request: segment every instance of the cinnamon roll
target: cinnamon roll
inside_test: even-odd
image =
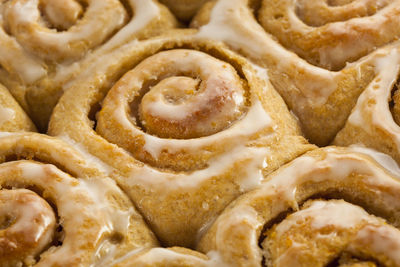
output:
[[[371,82],[363,93],[361,94],[344,127],[335,138],[333,144],[345,146],[360,143],[390,155],[400,164],[400,146],[399,107],[399,95],[398,91],[400,78],[400,46],[381,53],[380,57],[375,60],[374,64],[377,75]]]
[[[196,41],[189,31],[182,30],[160,37],[144,41],[140,47],[127,46],[95,64],[91,72],[94,76],[79,81],[66,92],[55,109],[49,125],[49,134],[67,137],[84,146],[88,151],[119,171],[114,177],[119,185],[128,193],[164,245],[193,247],[198,233],[231,201],[244,192],[257,187],[265,175],[291,159],[313,148],[300,135],[300,130],[295,119],[287,110],[285,104],[266,79],[258,77],[266,70],[252,66],[244,59],[221,45],[207,41]]]
[[[0,7],[0,82],[6,85],[25,110],[29,111],[33,119],[42,131],[46,129],[49,117],[53,108],[64,89],[66,83],[80,74],[92,60],[130,41],[144,39],[158,34],[177,25],[175,18],[169,13],[168,9],[160,4],[155,0],[131,0],[127,1],[111,0],[98,1],[92,0],[79,1],[73,0],[64,1],[56,0],[14,0],[10,1],[1,0]]]
[[[257,189],[241,196],[226,209],[217,219],[201,240],[197,249],[206,253],[212,251],[220,256],[221,260],[230,266],[329,266],[333,265],[348,266],[399,266],[400,234],[400,200],[400,168],[389,156],[369,149],[358,147],[347,148],[327,147],[309,152],[276,171]]]
[[[378,50],[390,45],[398,46],[397,40],[400,36],[400,4],[399,0],[371,1],[358,0],[354,1],[262,0],[221,0],[206,3],[191,25],[200,29],[198,37],[222,41],[262,66],[267,67],[271,82],[300,120],[302,128],[307,138],[313,143],[320,145],[328,145],[344,124],[360,94],[376,76],[371,61],[380,56]]]
[[[126,195],[118,187],[113,180],[104,176],[110,171],[108,167],[79,147],[75,148],[58,139],[34,133],[2,133],[0,139],[0,266],[104,266],[132,250],[148,248],[159,244]]]
[[[36,128],[35,126],[25,112],[16,101],[6,88],[0,84],[0,131],[10,132],[23,131],[31,131],[35,132]]]

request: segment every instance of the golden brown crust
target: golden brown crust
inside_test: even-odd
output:
[[[166,7],[154,0],[148,1],[137,0],[128,2],[116,0],[78,2],[73,0],[63,1],[44,1],[40,3],[33,1],[17,1],[0,3],[1,18],[0,23],[0,65],[0,82],[6,85],[16,99],[30,115],[41,131],[45,131],[52,110],[65,88],[66,83],[79,75],[93,60],[106,53],[129,42],[146,39],[159,34],[177,26],[177,21]]]
[[[0,216],[2,225],[0,243],[2,256],[0,262],[1,266],[51,266],[66,265],[73,266],[94,264],[99,265],[108,263],[134,249],[157,246],[158,242],[135,209],[131,202],[112,180],[106,177],[107,168],[90,156],[88,158],[79,150],[58,139],[34,133],[10,133],[0,137],[1,157],[0,171],[1,203]],[[13,252],[7,253],[10,248]]]
[[[384,169],[392,160],[387,156],[362,148],[351,148],[328,147],[309,152],[271,174],[261,187],[238,198],[221,214],[200,241],[198,249],[203,252],[218,251],[224,262],[232,266],[259,266],[263,260],[268,265],[282,264],[286,266],[323,266],[339,258],[342,253],[351,253],[354,257],[362,259],[366,257],[386,266],[397,266],[399,259],[395,252],[400,246],[396,236],[400,235],[398,215],[400,209],[397,192],[400,188],[398,168]]]
[[[304,134],[311,142],[321,146],[329,144],[337,133],[344,125],[361,92],[365,89],[375,76],[370,59],[379,57],[379,50],[388,45],[395,45],[400,33],[392,23],[397,23],[399,10],[397,1],[368,1],[364,3],[354,2],[346,2],[336,5],[322,1],[257,1],[237,0],[233,3],[229,1],[221,0],[207,3],[192,22],[192,26],[200,27],[201,37],[220,40],[258,64],[268,68],[271,82],[284,99],[289,107],[299,118]],[[320,22],[310,22],[314,17]]]
[[[398,90],[397,90],[399,75],[400,51],[398,47],[394,47],[389,49],[374,61],[376,75],[374,79],[370,82],[358,99],[343,129],[338,133],[333,142],[336,145],[347,146],[353,144],[362,144],[392,156],[399,164],[400,160],[400,128],[397,122],[399,114],[398,97]]]
[[[140,49],[125,47],[100,64],[104,69],[96,69],[98,76],[87,77],[68,90],[56,108],[51,120],[49,131],[51,135],[67,134],[71,138],[84,145],[89,151],[120,171],[122,177],[116,177],[118,182],[135,202],[159,238],[167,245],[182,245],[190,247],[194,245],[197,233],[206,222],[213,219],[229,202],[243,192],[252,188],[260,175],[259,171],[265,174],[277,168],[284,163],[312,148],[300,135],[300,131],[296,121],[288,111],[279,95],[275,92],[267,81],[261,79],[246,61],[220,44],[196,39],[194,30],[182,30],[144,42]],[[234,116],[220,117],[232,111],[221,111],[210,105],[213,116],[219,117],[216,123],[226,123],[215,133],[208,133],[198,138],[187,139],[162,138],[162,134],[152,134],[146,131],[139,119],[137,108],[143,95],[156,86],[165,76],[170,78],[175,75],[198,79],[205,83],[211,82],[201,75],[202,62],[184,64],[179,62],[188,62],[198,55],[205,58],[214,57],[217,63],[228,73],[233,70],[241,93],[236,93],[232,99],[243,99],[238,107],[230,105],[228,99],[223,103],[231,107]],[[172,66],[160,65],[161,74],[159,78],[157,72],[135,71],[135,67],[142,68],[141,62],[148,62],[150,67],[160,66],[151,62],[163,53],[167,55],[181,52],[188,54],[183,58],[169,57],[175,62]],[[214,82],[229,83],[229,74],[213,70]],[[91,108],[100,102],[104,106],[95,117],[88,118]],[[186,112],[165,112],[166,116],[184,116]],[[201,85],[194,95],[209,92]],[[182,109],[176,106],[170,107],[164,102],[157,107]],[[96,131],[93,130],[90,120],[96,120]],[[190,106],[189,110],[195,110],[198,106]],[[150,81],[140,78],[150,76]],[[210,100],[201,97],[200,101]],[[190,97],[182,101],[190,101]]]

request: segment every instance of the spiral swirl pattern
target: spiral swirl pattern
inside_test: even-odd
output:
[[[397,26],[399,18],[400,6],[398,1],[369,1],[365,0],[355,1],[298,1],[276,0],[254,1],[240,0],[230,1],[221,0],[205,4],[191,25],[200,29],[197,37],[223,41],[258,64],[267,68],[271,82],[300,120],[302,128],[306,136],[311,142],[321,146],[329,144],[344,124],[361,93],[376,76],[371,62],[379,56],[380,50],[386,50],[388,46],[398,46],[399,30]]]
[[[112,180],[104,176],[106,169],[98,169],[96,165],[85,159],[80,153],[63,141],[37,134],[28,133],[24,134],[3,134],[0,138],[0,207],[0,266],[43,266],[64,265],[74,266],[95,264],[97,265],[106,264],[134,249],[149,247],[157,245],[156,240],[130,202]]]
[[[287,48],[293,51],[312,64],[331,70],[339,70],[345,67],[346,63],[355,61],[366,55],[375,49],[398,39],[400,35],[400,31],[395,25],[399,24],[399,16],[400,12],[399,1],[368,1],[362,0],[338,2],[299,0],[301,1],[283,1],[268,0],[263,2],[259,12],[258,19],[266,31],[273,34]]]
[[[43,59],[56,60],[58,61],[76,57],[80,57],[90,49],[100,44],[112,33],[121,28],[123,24],[127,19],[127,15],[123,6],[120,2],[115,0],[100,1],[85,1],[86,9],[83,16],[83,6],[78,2],[73,0],[69,1],[43,1],[39,4],[39,0],[29,1],[20,0],[22,1],[9,1],[5,3],[4,12],[4,17],[10,32],[24,48]],[[45,17],[41,17],[40,9],[42,9]],[[60,16],[62,13],[64,17]]]
[[[374,64],[377,75],[360,96],[344,128],[339,132],[334,141],[334,144],[341,145],[350,145],[356,143],[362,143],[367,146],[391,155],[397,162],[400,162],[400,131],[399,124],[398,83],[400,72],[399,68],[400,64],[400,51],[398,46],[381,53],[380,57],[375,60]]]
[[[9,265],[18,265],[16,264],[23,261],[26,265],[30,265],[41,251],[51,244],[55,232],[56,222],[55,214],[49,204],[32,191],[24,189],[18,189],[14,190],[0,190],[0,218],[2,218],[0,237],[1,235],[1,259],[0,263],[4,266]]]
[[[121,172],[115,179],[134,201],[162,242],[169,246],[175,245],[193,247],[196,239],[197,232],[236,196],[257,186],[263,178],[263,173],[268,172],[295,155],[311,148],[304,141],[295,122],[267,80],[261,78],[245,60],[219,44],[208,42],[198,42],[186,31],[174,33],[174,41],[166,36],[147,41],[141,49],[128,48],[120,50],[102,63],[104,67],[101,71],[97,68],[98,77],[81,82],[67,92],[56,109],[51,120],[49,130],[51,135],[66,135],[84,145],[91,152]],[[91,110],[101,101],[101,109],[94,117]],[[288,149],[280,155],[282,146]],[[76,132],[76,125],[81,130]]]
[[[244,86],[245,82],[239,76],[232,66],[205,53],[193,50],[177,49],[158,53],[146,59],[121,78],[110,91],[104,100],[103,107],[97,117],[97,132],[113,143],[117,144],[133,154],[135,158],[158,167],[170,168],[177,171],[201,168],[206,165],[204,158],[206,153],[197,150],[192,152],[187,149],[188,141],[194,146],[197,140],[199,148],[209,146],[214,142],[213,135],[228,128],[244,115],[244,111],[248,109],[245,95],[249,93]],[[175,146],[183,146],[185,154],[172,151],[161,151],[165,148]],[[261,125],[267,126],[267,115],[264,121]],[[200,138],[209,136],[207,143]],[[180,163],[179,159],[186,160]],[[227,147],[226,141],[222,141]],[[211,152],[209,147],[207,154]],[[232,137],[228,137],[230,142]]]
[[[73,0],[64,1],[56,0],[15,0],[0,2],[0,68],[0,82],[4,83],[21,104],[25,110],[29,110],[41,130],[45,131],[52,110],[69,80],[73,80],[97,58],[129,42],[136,42],[161,33],[169,29],[177,26],[177,21],[169,11],[155,0],[131,0],[127,1],[111,0],[100,1],[92,0],[79,1]]]
[[[137,88],[133,86],[151,83],[151,90],[145,93],[139,105],[138,115],[141,120],[136,123],[142,125],[145,131],[163,138],[185,139],[196,138],[213,134],[226,128],[239,118],[245,107],[244,90],[242,86],[242,81],[231,66],[201,52],[181,49],[161,52],[143,61],[131,72],[126,74],[115,87],[105,102],[103,111],[99,114],[98,125],[99,129],[113,127],[113,125],[106,125],[111,118],[103,119],[103,113],[109,113],[109,109],[115,110],[117,108],[127,109],[128,99],[132,99],[134,95],[139,95],[142,88]],[[113,92],[125,95],[125,99],[119,99],[124,102],[115,102],[109,105],[108,99],[114,96]],[[157,83],[160,78],[165,78]],[[131,102],[135,104],[135,99]]]
[[[360,147],[349,148],[328,147],[310,152],[278,170],[259,188],[242,196],[230,205],[211,227],[200,242],[199,249],[204,252],[217,251],[225,263],[232,266],[305,266],[326,266],[330,264],[350,264],[355,259],[367,265],[368,260],[383,266],[397,266],[400,262],[398,252],[400,245],[398,238],[400,234],[398,215],[400,210],[397,199],[400,186],[398,179],[400,173],[398,167],[391,158],[384,154]]]

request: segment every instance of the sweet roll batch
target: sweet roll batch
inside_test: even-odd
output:
[[[400,266],[400,62],[400,0],[180,0],[0,0],[0,267],[51,266],[315,266]]]

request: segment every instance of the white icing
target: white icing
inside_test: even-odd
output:
[[[156,4],[151,0],[129,0],[130,7],[131,5],[134,13],[132,20],[108,41],[100,50],[100,51],[112,49],[117,46],[122,44],[128,40],[130,36],[134,35],[144,28],[155,18],[160,16],[160,11]]]
[[[394,121],[390,111],[388,102],[391,96],[391,91],[398,77],[400,68],[400,53],[398,48],[392,48],[387,54],[382,55],[375,60],[376,72],[377,74],[375,78],[360,96],[348,120],[350,124],[363,128],[366,132],[374,132],[376,128],[385,131],[397,145],[397,150],[400,150],[400,128]]]
[[[292,228],[298,227],[304,224],[309,224],[314,229],[316,234],[312,238],[314,241],[321,240],[328,243],[334,237],[340,236],[340,232],[344,230],[355,231],[350,229],[357,229],[356,236],[348,241],[348,245],[351,251],[356,251],[361,249],[365,249],[366,246],[373,250],[377,254],[386,254],[398,264],[400,259],[398,253],[400,246],[399,238],[400,234],[399,230],[386,224],[382,220],[370,215],[361,208],[341,200],[332,200],[330,201],[315,201],[308,207],[303,210],[294,213],[289,216],[276,227],[276,240],[281,239],[284,234]],[[290,247],[286,250],[280,250],[278,259],[273,264],[277,266],[296,266],[299,264],[297,256],[307,249],[307,244],[295,242],[295,245]],[[327,227],[330,229],[329,233],[317,232]],[[392,234],[389,237],[388,233]],[[380,227],[375,225],[382,225]]]
[[[10,246],[9,242],[15,242],[15,247],[17,250],[24,246],[26,254],[29,255],[36,256],[45,247],[50,244],[51,244],[56,220],[54,212],[46,202],[33,192],[25,189],[3,190],[0,191],[1,206],[0,204],[0,217],[10,216],[14,217],[15,221],[5,229],[2,229],[3,233],[0,239],[7,246],[3,247],[4,251],[10,250]]]
[[[152,189],[156,189],[166,193],[171,190],[165,190],[166,187],[174,190],[194,188],[198,188],[201,183],[206,181],[213,177],[217,177],[226,173],[226,170],[232,168],[235,162],[241,161],[243,163],[247,162],[246,167],[241,171],[239,180],[237,181],[242,191],[248,191],[258,186],[263,179],[262,170],[265,165],[265,160],[268,154],[269,150],[268,148],[258,147],[253,147],[239,146],[234,149],[221,155],[211,161],[209,167],[189,173],[177,173],[177,174],[159,171],[148,166],[144,165],[136,170],[133,170],[130,176],[129,183],[132,186],[139,184],[150,186]]]
[[[305,105],[320,106],[324,104],[337,87],[338,80],[342,79],[346,73],[342,71],[338,72],[330,71],[311,65],[280,45],[258,24],[248,6],[248,0],[218,0],[212,9],[209,23],[201,27],[197,37],[221,41],[226,43],[235,49],[255,60],[268,58],[277,63],[276,70],[290,76],[295,86],[294,90],[299,90],[303,96],[297,100],[300,108],[297,112],[301,112],[301,107]],[[395,1],[381,9],[372,16],[359,18],[354,18],[347,21],[330,23],[326,25],[328,31],[333,34],[341,34],[345,29],[347,33],[355,32],[360,28],[364,28],[368,31],[376,30],[381,25],[385,25],[385,21],[389,20],[391,15],[397,7],[399,1]],[[361,50],[371,51],[377,48],[370,44],[370,38],[367,34],[357,42],[346,42],[319,50],[322,63],[336,62],[350,58]],[[295,13],[297,1],[293,1],[289,6],[288,15],[290,27],[294,27],[301,34],[306,35],[314,28],[304,24]],[[353,68],[359,71],[359,67],[367,58],[363,58],[352,64],[348,64],[344,69]],[[391,29],[384,29],[380,34],[390,36]],[[386,2],[377,5],[384,6]],[[361,2],[357,6],[366,4]],[[373,57],[372,53],[366,57]]]
[[[164,139],[147,134],[143,135],[146,142],[144,148],[155,158],[157,158],[160,152],[164,149],[170,152],[178,151],[184,149],[195,151],[204,146],[211,143],[215,143],[220,140],[224,140],[227,138],[231,139],[235,142],[239,143],[250,136],[267,127],[271,127],[273,123],[270,117],[263,108],[261,103],[257,100],[248,111],[246,115],[241,119],[233,124],[230,128],[212,135],[200,138],[192,139]],[[132,127],[130,122],[127,117],[122,115],[124,110],[118,108],[115,112],[121,115],[116,115],[126,127]],[[136,130],[137,133],[140,130]]]
[[[311,65],[306,62],[293,53],[287,50],[274,41],[254,19],[247,5],[247,0],[221,0],[216,2],[211,14],[210,22],[201,27],[197,37],[201,39],[206,38],[225,42],[234,48],[247,54],[256,59],[261,57],[270,58],[275,58],[279,63],[277,67],[282,72],[295,66],[300,72],[306,72],[313,75],[313,79],[308,82],[303,80],[304,86],[299,85],[298,89],[303,93],[309,104],[316,105],[320,105],[324,104],[333,91],[337,88],[336,79],[339,74],[322,69]]]
[[[333,38],[342,39],[342,41],[335,43],[331,46],[326,46],[318,50],[320,58],[320,64],[325,66],[336,65],[341,62],[346,62],[361,51],[371,51],[375,49],[373,42],[371,42],[371,37],[368,33],[363,35],[358,33],[362,28],[366,33],[373,32],[379,34],[379,37],[390,35],[392,30],[384,26],[388,20],[393,19],[390,14],[400,2],[398,1],[394,1],[389,5],[379,10],[384,3],[377,3],[378,12],[369,16],[360,16],[357,9],[362,9],[365,13],[365,7],[368,1],[355,1],[346,7],[353,10],[353,17],[345,21],[338,21],[321,25],[324,32],[320,33],[328,32],[333,35]],[[307,25],[296,15],[296,4],[292,4],[288,10],[290,27],[296,30],[300,35],[305,36],[310,32],[315,30],[315,28]],[[357,38],[357,42],[354,42],[352,38],[350,41],[344,40],[343,35],[344,34],[353,38]],[[319,8],[318,6],[314,6],[314,8]]]
[[[235,123],[229,128],[212,135],[194,139],[164,139],[141,132],[141,130],[132,126],[122,107],[117,107],[116,111],[116,116],[125,128],[132,129],[135,133],[143,136],[146,142],[144,148],[156,159],[161,151],[173,152],[183,150],[187,153],[195,152],[211,143],[218,143],[222,140],[232,140],[229,146],[224,149],[224,153],[220,154],[209,160],[208,167],[188,173],[171,173],[154,169],[146,165],[132,171],[129,181],[131,186],[138,184],[150,185],[153,189],[158,188],[165,192],[165,185],[176,190],[180,188],[195,188],[211,177],[216,177],[224,174],[226,171],[234,166],[237,161],[247,166],[241,172],[239,179],[236,179],[242,191],[247,191],[256,187],[263,180],[262,169],[266,167],[266,159],[269,153],[269,149],[265,147],[250,146],[245,144],[249,142],[249,137],[258,132],[264,129],[271,128],[269,134],[266,138],[273,137],[273,122],[259,101],[254,99],[252,105],[244,117]]]
[[[37,42],[44,47],[51,47],[54,53],[61,53],[61,58],[65,57],[78,56],[83,52],[92,46],[100,44],[106,38],[108,34],[119,28],[124,22],[125,17],[124,15],[125,11],[120,3],[116,1],[97,1],[89,0],[87,8],[82,18],[72,27],[67,31],[58,32],[54,30],[48,30],[45,26],[40,24],[40,13],[38,7],[39,3],[38,0],[33,0],[29,1],[19,1],[12,5],[10,11],[14,20],[10,27],[13,32],[14,25],[30,25],[31,29],[27,32],[22,31],[15,36],[20,43],[25,47],[30,48],[31,46],[30,42]],[[50,54],[41,53],[41,56],[51,58],[54,56]],[[29,42],[26,38],[26,34],[30,34]]]
[[[29,56],[17,42],[16,40],[10,37],[6,34],[2,28],[2,21],[0,17],[0,63],[2,67],[12,74],[17,73],[25,83],[32,83],[36,81],[45,76],[47,72],[40,61]]]
[[[90,17],[83,23],[83,19],[76,22],[77,24],[71,27],[69,31],[58,32],[44,28],[40,21],[40,15],[37,7],[39,1],[18,1],[12,9],[13,18],[17,20],[16,24],[34,25],[34,31],[30,32],[36,41],[49,46],[55,47],[66,55],[71,52],[70,44],[82,40],[92,40],[89,36],[93,35],[93,31],[97,33],[96,39],[106,34],[108,28],[117,27],[123,23],[124,16],[118,14],[117,9],[109,7],[106,1],[89,1],[87,9],[84,16]],[[17,73],[25,83],[31,83],[35,82],[46,75],[47,71],[44,67],[43,62],[25,50],[29,46],[32,38],[26,43],[18,38],[16,39],[6,34],[2,28],[0,28],[0,64],[11,73]],[[130,0],[129,3],[132,7],[134,11],[134,15],[131,21],[121,29],[104,45],[99,49],[99,53],[102,53],[124,43],[131,36],[136,34],[149,24],[153,19],[160,16],[160,11],[157,5],[153,1],[143,0]],[[114,22],[104,27],[99,22],[97,11],[97,10],[107,10],[110,17],[105,21]],[[70,72],[64,69],[62,70],[72,74],[78,65],[71,65]],[[0,14],[0,27],[3,23],[2,14]],[[42,56],[52,57],[52,53]],[[94,21],[90,18],[95,16],[98,17]],[[101,42],[101,40],[92,42]],[[22,41],[21,45],[18,41]]]
[[[203,132],[207,129],[221,128],[236,116],[239,116],[244,105],[244,93],[238,76],[234,68],[225,62],[199,51],[193,50],[175,49],[168,51],[160,52],[146,59],[137,66],[130,74],[133,77],[129,85],[133,84],[135,89],[138,90],[135,85],[141,85],[145,79],[140,74],[144,72],[155,80],[160,79],[166,75],[166,69],[171,76],[163,79],[149,90],[144,96],[141,101],[140,108],[142,112],[142,123],[146,122],[146,116],[150,115],[170,121],[184,122],[188,119],[196,121],[195,125],[190,127],[196,129],[196,131]],[[177,76],[180,72],[193,74],[196,78]],[[198,113],[215,111],[204,118],[196,115]],[[171,101],[171,98],[178,98],[178,101]],[[214,102],[217,107],[213,106]]]
[[[386,154],[376,151],[376,150],[364,147],[358,144],[359,145],[352,145],[350,146],[351,150],[356,152],[365,154],[371,157],[394,176],[400,177],[400,169],[397,163],[393,159],[393,158]]]
[[[273,179],[266,183],[259,192],[259,194],[266,195],[274,194],[279,191],[282,192],[288,202],[296,209],[298,208],[295,196],[297,185],[302,184],[308,181],[316,182],[334,179],[338,181],[346,179],[352,173],[360,173],[366,176],[365,181],[367,182],[383,184],[387,186],[400,187],[398,181],[389,177],[385,170],[377,167],[368,162],[362,157],[354,153],[341,154],[337,152],[336,148],[330,147],[325,149],[328,152],[324,160],[318,160],[312,157],[307,156],[303,156],[295,160],[287,167],[277,172]],[[312,175],[306,175],[312,170]],[[292,178],[297,176],[297,180]],[[380,180],[375,178],[380,176]]]
[[[383,169],[373,164],[357,153],[345,152],[334,147],[331,147],[323,149],[327,152],[321,160],[310,156],[303,156],[296,159],[283,168],[274,173],[262,186],[251,194],[251,199],[275,199],[280,201],[274,201],[272,209],[275,212],[283,211],[287,209],[287,205],[291,205],[294,210],[298,210],[298,204],[296,200],[296,191],[298,186],[310,182],[316,183],[324,181],[334,181],[339,182],[348,178],[353,173],[358,173],[364,176],[363,182],[380,188],[382,187],[389,188],[393,190],[400,190],[400,184],[398,180],[394,179]],[[255,237],[260,234],[263,223],[263,219],[258,216],[257,212],[247,205],[247,201],[237,202],[235,207],[228,210],[219,217],[213,227],[216,227],[216,239],[215,244],[218,251],[224,251],[226,242],[225,238],[234,234],[236,238],[238,238],[246,244],[246,258],[251,262],[261,262],[258,241]],[[397,201],[390,194],[382,195],[380,200],[392,206]],[[319,227],[325,223],[331,223],[322,219],[317,219],[314,226]],[[346,225],[355,218],[351,217],[343,220]],[[247,236],[251,241],[241,239]],[[332,222],[341,223],[334,220]],[[225,261],[229,259],[224,257]]]
[[[378,226],[372,225],[368,225],[359,231],[357,236],[355,240],[349,246],[348,251],[355,251],[364,249],[367,247],[374,252],[374,254],[379,256],[384,255],[391,260],[393,266],[400,266],[400,241],[400,231],[397,229],[388,225]]]
[[[349,204],[342,200],[332,200],[330,201],[315,201],[308,207],[302,210],[296,212],[290,215],[275,228],[277,236],[277,239],[291,228],[297,225],[306,224],[308,220],[311,221],[311,227],[316,230],[320,230],[328,226],[333,226],[337,232],[341,229],[352,228],[364,221],[368,221],[373,223],[377,220],[373,217],[372,217],[365,211],[361,208],[355,205]],[[316,236],[317,237],[323,238],[323,236]]]
[[[228,215],[230,218],[223,223],[218,223],[215,240],[216,247],[218,251],[223,250],[226,246],[227,243],[226,236],[229,236],[234,232],[235,235],[243,237],[241,241],[247,244],[253,253],[246,255],[248,262],[257,262],[261,263],[262,259],[261,252],[258,245],[258,239],[257,233],[254,229],[261,229],[264,225],[257,219],[257,212],[251,207],[242,205],[235,207],[235,212]],[[227,216],[226,213],[221,216]]]
[[[87,253],[83,248],[87,248],[87,240],[79,237],[90,233],[82,233],[82,229],[86,227],[88,222],[93,226],[87,231],[91,231],[92,243],[97,251],[93,252],[93,261],[101,261],[101,259],[96,259],[95,253],[104,257],[111,257],[116,250],[109,246],[102,244],[109,242],[106,237],[114,232],[116,232],[127,235],[130,219],[134,214],[133,206],[126,210],[122,210],[112,202],[109,201],[115,199],[110,196],[120,197],[124,195],[122,193],[111,179],[102,179],[98,178],[88,179],[76,179],[61,171],[52,165],[46,164],[40,164],[28,161],[19,161],[18,163],[12,162],[4,163],[0,171],[1,177],[4,177],[9,171],[13,171],[16,165],[18,169],[21,169],[21,177],[19,183],[33,185],[49,190],[57,208],[59,217],[65,231],[65,237],[61,246],[49,249],[47,253],[42,256],[40,263],[47,266],[54,264],[64,262],[68,262],[69,257],[80,257],[79,253]],[[82,200],[85,205],[80,205]]]
[[[0,132],[0,138],[5,138],[13,135],[16,133],[10,132]]]
[[[0,126],[5,123],[11,121],[15,118],[15,111],[13,109],[0,106]]]
[[[260,66],[256,64],[249,61],[250,66],[255,70],[256,76],[260,79],[269,83],[268,69],[267,71],[267,69]],[[246,74],[250,74],[252,73],[246,70],[248,69],[245,69]]]
[[[80,143],[77,142],[71,138],[67,135],[56,136],[67,143],[80,153],[85,159],[87,166],[94,166],[101,171],[106,175],[110,175],[113,170],[113,168],[95,156],[89,153],[86,147]],[[52,153],[53,158],[58,158],[57,153]]]
[[[22,170],[22,176],[27,178],[28,179],[40,179],[40,177],[45,176],[45,170],[42,165],[38,164],[31,164],[25,163],[27,164],[20,164],[19,168]]]

